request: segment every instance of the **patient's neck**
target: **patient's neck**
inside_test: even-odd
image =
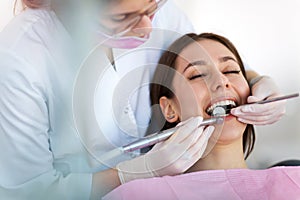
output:
[[[209,154],[203,158],[202,158],[191,167],[187,172],[192,172],[206,170],[211,170],[230,169],[247,168],[247,166],[244,157],[242,143],[240,140],[236,140],[236,141],[230,144],[216,144],[215,146]]]

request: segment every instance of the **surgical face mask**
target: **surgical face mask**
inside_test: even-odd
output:
[[[149,36],[144,37],[130,36],[126,36],[126,33],[130,32],[142,19],[144,15],[146,15],[150,18],[152,19],[154,15],[167,1],[168,0],[156,0],[147,7],[140,11],[134,13],[128,14],[127,18],[128,18],[126,21],[122,22],[122,23],[119,28],[120,32],[117,33],[113,35],[109,35],[104,33],[106,31],[98,31],[98,35],[103,45],[113,48],[117,48],[128,49],[135,48],[141,45],[148,40]]]
[[[135,48],[141,45],[147,41],[149,37],[139,38],[141,37],[131,36],[126,36],[118,37],[110,36],[104,33],[100,32],[98,32],[98,36],[100,40],[101,43],[106,46],[111,48],[130,49]]]

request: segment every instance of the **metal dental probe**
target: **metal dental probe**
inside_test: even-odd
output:
[[[295,94],[286,95],[278,97],[270,98],[271,99],[266,99],[256,102],[245,104],[244,105],[258,104],[262,104],[274,102],[282,100],[284,100],[292,98],[299,97],[299,93],[293,93]],[[225,109],[226,113],[231,112],[229,111],[233,108],[227,108]]]
[[[286,95],[278,97],[271,98],[269,99],[265,99],[257,102],[249,103],[250,104],[263,104],[277,101],[284,100],[292,98],[299,97],[299,93],[293,93],[295,94]]]
[[[140,139],[122,147],[121,146],[121,151],[125,152],[130,152],[146,147],[150,146],[157,143],[165,140],[168,138],[178,130],[181,126],[176,126],[176,127],[168,129],[163,131],[159,131],[150,135]],[[224,120],[225,109],[219,107],[214,113],[213,118],[208,119],[204,120],[200,123],[199,127],[204,126],[215,124],[221,124]]]

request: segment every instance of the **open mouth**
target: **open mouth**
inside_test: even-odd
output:
[[[207,108],[206,110],[207,114],[211,116],[215,116],[214,110],[218,107],[220,107],[224,109],[225,111],[225,115],[223,116],[226,116],[230,114],[230,111],[231,109],[236,107],[236,103],[232,100],[223,100],[225,101],[220,101],[215,103]]]

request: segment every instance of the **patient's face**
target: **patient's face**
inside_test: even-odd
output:
[[[246,100],[250,93],[250,90],[248,84],[241,71],[236,58],[233,53],[220,43],[206,39],[201,41],[192,43],[182,51],[176,61],[176,70],[181,76],[174,76],[173,85],[176,95],[176,99],[175,101],[177,114],[179,113],[181,122],[192,116],[200,115],[204,118],[210,118],[212,108],[218,105],[233,105],[238,106],[246,103]],[[226,140],[226,134],[223,136],[223,132],[227,130],[232,130],[233,126],[237,132],[236,134],[240,136],[247,125],[240,123],[233,115],[227,115],[222,134],[224,139]],[[183,82],[185,79],[185,85]]]

